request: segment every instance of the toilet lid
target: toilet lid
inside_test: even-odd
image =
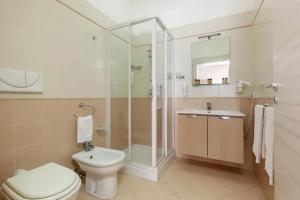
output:
[[[71,170],[65,167],[58,165],[54,163],[49,163],[42,166],[7,179],[6,183],[14,192],[23,197],[29,199],[40,199],[49,197],[60,193],[72,186],[76,182],[76,178],[77,174],[76,174]]]

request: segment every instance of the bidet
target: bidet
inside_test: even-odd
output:
[[[124,163],[125,157],[125,153],[121,151],[110,149],[98,147],[95,146],[92,150],[88,151],[82,151],[73,155],[72,157],[79,165],[82,170],[86,172],[86,176],[85,191],[88,193],[101,199],[108,199],[112,198],[117,195],[117,173],[122,167]]]

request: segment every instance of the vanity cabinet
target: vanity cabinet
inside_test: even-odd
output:
[[[210,117],[209,115],[208,120],[208,153],[207,157],[213,159],[219,160],[236,163],[244,163],[244,148],[243,125],[243,118],[233,117],[224,117],[220,116]]]
[[[178,151],[183,154],[204,157],[208,156],[207,155],[207,118],[206,116],[194,115],[179,115],[178,118],[178,136],[177,134],[178,142]]]
[[[243,117],[214,116],[201,115],[189,114],[178,114],[177,137],[177,147],[178,153],[182,155],[193,156],[197,156],[203,158],[207,158],[222,161],[241,164],[244,163],[244,142],[243,121]]]

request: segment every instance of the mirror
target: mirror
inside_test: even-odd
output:
[[[229,79],[230,57],[230,37],[222,37],[224,38],[213,39],[209,39],[205,41],[199,41],[192,43],[191,49],[192,61],[192,85],[195,86],[205,85],[222,84],[229,84]]]

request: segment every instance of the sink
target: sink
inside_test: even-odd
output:
[[[235,110],[213,110],[209,111],[204,109],[184,109],[177,112],[179,114],[201,115],[214,116],[222,116],[239,117],[245,117],[245,114],[239,111]]]

